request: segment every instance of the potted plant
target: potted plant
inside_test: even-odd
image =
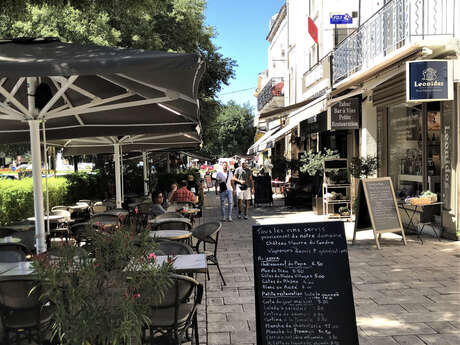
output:
[[[349,170],[351,175],[356,178],[367,178],[375,174],[378,168],[378,157],[369,155],[365,157],[360,157],[356,156],[351,159]]]
[[[325,151],[313,152],[312,149],[299,159],[299,171],[311,177],[310,179],[315,186],[317,187],[316,194],[319,195],[321,194],[322,179],[325,159],[335,158],[339,158],[339,154],[337,152],[330,149],[326,149]]]
[[[350,216],[350,211],[348,207],[344,206],[340,207],[339,207],[338,211],[341,216]]]
[[[156,245],[148,236],[148,232],[135,236],[129,229],[123,228],[111,233],[90,229],[85,236],[90,239],[89,251],[90,255],[83,255],[80,247],[65,245],[58,250],[57,256],[42,254],[35,258],[33,266],[38,278],[42,283],[43,297],[54,304],[52,335],[60,344],[78,345],[85,344],[98,345],[121,344],[141,344],[142,327],[147,324],[152,305],[159,302],[170,282],[169,275],[171,268],[171,262],[158,266],[153,264],[156,257],[154,253]]]

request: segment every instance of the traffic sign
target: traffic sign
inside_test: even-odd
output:
[[[352,18],[349,14],[345,13],[346,14],[335,14],[331,15],[330,20],[330,24],[352,24]]]

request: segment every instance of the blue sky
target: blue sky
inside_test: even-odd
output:
[[[266,40],[270,19],[281,7],[285,0],[207,0],[206,19],[206,25],[215,27],[218,36],[214,39],[214,44],[220,48],[220,53],[235,60],[238,65],[235,70],[235,79],[231,80],[229,86],[224,86],[219,97],[221,101],[225,103],[232,99],[241,104],[248,102],[256,109],[256,99],[253,94],[257,84],[257,74],[267,68],[267,58],[268,44]],[[234,93],[233,92],[250,88],[250,90]]]

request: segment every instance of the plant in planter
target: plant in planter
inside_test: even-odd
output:
[[[350,211],[348,207],[344,206],[343,206],[339,208],[338,211],[341,216],[348,216],[350,215]]]
[[[78,345],[85,344],[98,345],[121,344],[141,344],[142,326],[148,323],[148,316],[151,312],[151,306],[160,301],[171,281],[169,275],[172,266],[171,262],[158,266],[154,265],[156,244],[148,237],[148,232],[134,236],[126,227],[111,233],[100,231],[88,231],[86,235],[90,240],[89,251],[90,255],[82,255],[82,248],[66,245],[58,250],[58,255],[54,257],[42,254],[35,258],[33,266],[38,278],[42,283],[43,297],[54,304],[52,335],[60,344]]]
[[[352,176],[356,178],[367,178],[370,176],[375,174],[378,168],[378,157],[369,155],[365,157],[353,157],[351,160],[349,169]]]
[[[324,151],[316,152],[311,151],[311,150],[299,159],[299,169],[300,173],[307,176],[302,177],[310,182],[316,189],[313,193],[317,195],[321,195],[322,178],[324,166],[324,160],[332,158],[339,158],[339,154],[335,151],[328,149]],[[309,176],[309,178],[305,177]]]
[[[323,175],[323,165],[325,159],[335,158],[339,158],[339,154],[335,151],[328,149],[324,151],[315,152],[311,151],[307,152],[304,156],[299,159],[299,168],[300,172],[305,173],[311,176],[319,175]]]

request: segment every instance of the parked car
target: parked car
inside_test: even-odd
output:
[[[19,179],[17,175],[8,175],[2,174],[1,176],[0,174],[0,179],[9,180],[17,180]]]

